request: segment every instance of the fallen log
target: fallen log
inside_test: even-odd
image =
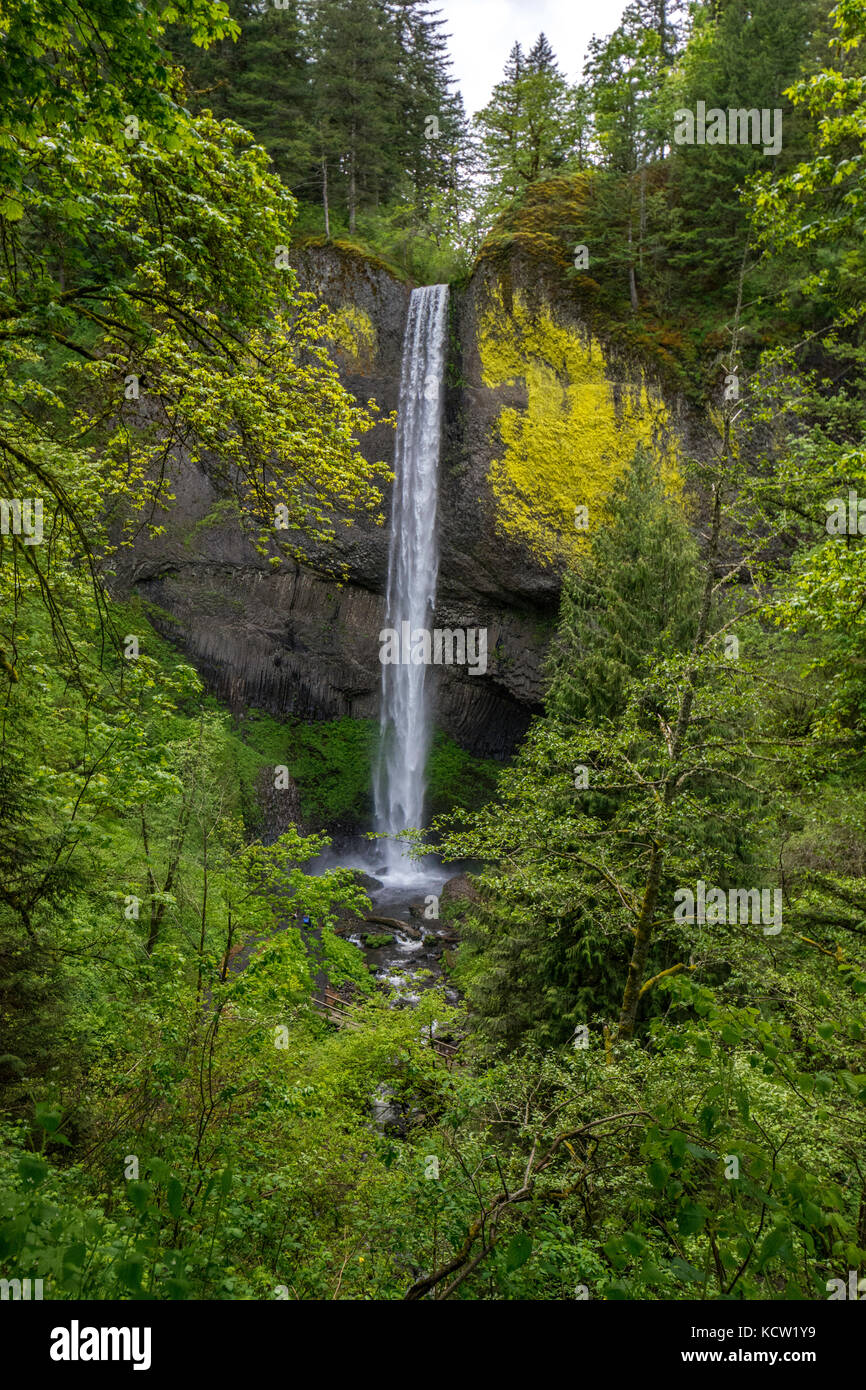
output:
[[[369,923],[384,925],[408,935],[417,939],[421,939],[422,933],[418,928],[402,920],[374,914],[368,914],[364,920]]]

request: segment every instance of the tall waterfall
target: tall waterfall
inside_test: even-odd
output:
[[[386,599],[386,626],[400,634],[431,626],[438,569],[436,526],[439,452],[446,352],[448,285],[434,285],[412,291],[403,348],[397,429]],[[431,737],[425,664],[412,664],[404,650],[404,663],[383,665],[380,723],[380,753],[374,787],[376,830],[389,834],[422,825],[426,783],[425,772]],[[383,840],[389,875],[413,877],[412,865],[399,844]]]

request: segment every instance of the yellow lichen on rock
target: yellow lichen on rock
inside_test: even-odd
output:
[[[345,365],[359,372],[370,371],[374,366],[378,350],[377,332],[374,323],[366,313],[352,304],[346,304],[331,312],[329,323],[329,340],[345,360]]]
[[[526,408],[503,407],[498,422],[503,452],[491,462],[488,477],[497,505],[497,525],[507,536],[524,542],[538,561],[551,565],[575,559],[596,524],[602,521],[606,499],[631,461],[637,444],[652,446],[662,459],[662,474],[671,490],[679,491],[678,451],[664,400],[648,387],[642,372],[629,382],[616,381],[598,340],[556,322],[547,308],[531,313],[522,295],[516,291],[507,310],[499,293],[492,294],[480,323],[479,346],[484,383],[491,388],[525,382],[527,401]],[[579,530],[576,523],[584,520],[581,508],[587,507],[589,530]]]

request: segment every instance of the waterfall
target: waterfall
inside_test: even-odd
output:
[[[439,452],[446,352],[448,285],[417,288],[411,294],[403,347],[396,442],[386,598],[386,626],[402,635],[431,625],[438,569],[436,526]],[[425,772],[431,737],[425,664],[411,664],[405,646],[401,664],[382,664],[379,761],[374,781],[375,829],[387,834],[422,825],[426,784]],[[383,840],[389,876],[415,877],[410,859],[405,858],[400,845]]]

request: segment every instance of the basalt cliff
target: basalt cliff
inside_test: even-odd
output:
[[[661,450],[674,489],[683,452],[700,448],[700,420],[652,362],[590,327],[579,298],[517,247],[504,256],[482,257],[467,283],[452,288],[439,509],[440,566],[435,626],[486,629],[489,655],[484,675],[459,666],[433,667],[435,719],[464,748],[479,755],[507,757],[539,706],[544,687],[544,656],[554,628],[563,568],[582,543],[587,517],[597,519],[639,442],[652,442]],[[318,719],[377,716],[380,689],[379,634],[383,624],[389,530],[365,520],[339,534],[340,581],[333,577],[334,558],[308,550],[307,561],[273,570],[230,520],[202,526],[218,499],[204,467],[189,465],[174,480],[175,503],[158,538],[143,538],[118,562],[118,586],[152,604],[156,624],[195,664],[209,688],[236,711],[256,707],[275,715]],[[317,293],[335,312],[341,329],[333,348],[345,386],[363,402],[374,397],[384,416],[397,409],[403,335],[411,285],[350,246],[309,244],[295,254],[301,285]],[[363,438],[369,458],[393,460],[394,431],[381,423]]]

